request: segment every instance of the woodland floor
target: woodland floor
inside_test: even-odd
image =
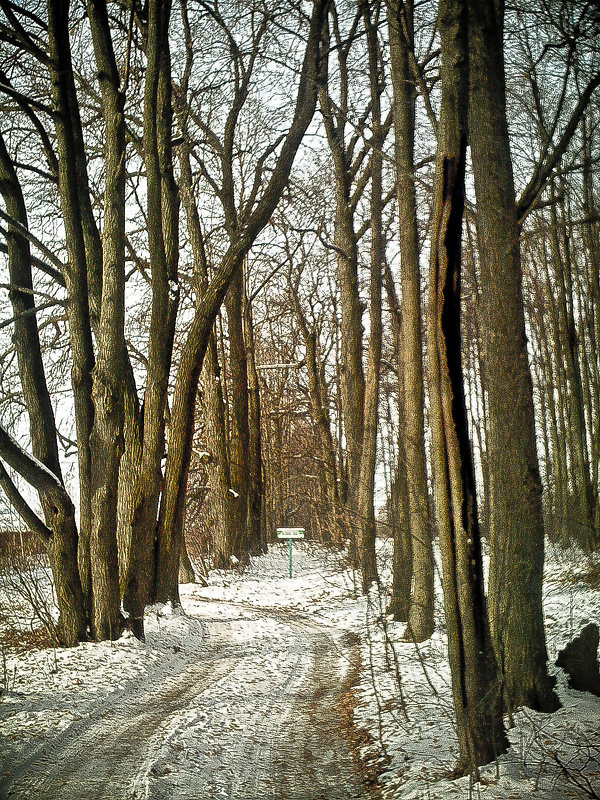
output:
[[[142,644],[127,634],[116,643],[86,644],[67,650],[38,647],[20,651],[4,643],[0,657],[0,798],[97,799],[252,800],[364,800],[368,798],[535,798],[551,800],[600,797],[600,699],[567,688],[565,676],[554,667],[563,708],[551,716],[519,711],[509,732],[512,749],[484,771],[481,784],[451,777],[456,751],[441,603],[434,637],[419,648],[402,641],[403,626],[385,618],[385,591],[364,598],[355,593],[354,578],[339,555],[330,554],[308,543],[294,545],[294,578],[287,578],[287,548],[274,544],[268,555],[253,561],[246,573],[211,572],[208,585],[181,586],[184,614],[168,606],[152,607],[146,615],[147,642]],[[578,554],[552,553],[549,563],[544,599],[550,658],[588,621],[600,620],[600,591],[583,582]],[[27,607],[0,579],[0,598],[6,610],[0,631],[28,624]],[[388,580],[389,543],[380,542],[383,584]],[[44,573],[36,573],[38,591],[44,592]]]
[[[56,733],[32,730],[5,741],[0,796],[52,800],[155,798],[229,798],[236,800],[271,798],[297,800],[353,800],[368,796],[355,769],[351,747],[344,734],[341,710],[344,679],[356,655],[356,644],[338,637],[306,616],[252,610],[226,603],[210,603],[211,617],[197,613],[187,621],[180,639],[172,635],[171,649],[187,658],[179,659],[170,670],[150,670],[145,680],[134,677],[124,683],[118,674],[97,699],[85,705]],[[31,716],[61,716],[61,696],[49,696],[28,708]],[[3,715],[21,703],[18,697],[5,699]]]

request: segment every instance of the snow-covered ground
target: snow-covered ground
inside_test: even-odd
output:
[[[253,560],[245,572],[211,572],[208,587],[200,584],[181,586],[184,615],[168,607],[153,607],[147,611],[145,645],[126,634],[117,643],[85,644],[68,650],[42,649],[17,653],[4,647],[0,655],[0,754],[2,774],[51,741],[59,742],[71,730],[102,718],[103,708],[131,708],[121,737],[127,739],[136,724],[148,732],[143,763],[138,763],[133,797],[188,797],[183,788],[202,774],[204,788],[194,798],[224,797],[258,800],[267,795],[280,800],[309,800],[301,788],[265,790],[266,782],[253,788],[249,775],[270,770],[269,762],[248,766],[249,757],[237,743],[250,732],[257,741],[256,758],[260,761],[274,745],[272,728],[308,731],[315,717],[301,721],[300,695],[307,704],[323,694],[330,678],[339,683],[356,673],[355,649],[348,644],[360,637],[360,667],[356,688],[355,725],[368,732],[362,752],[364,761],[378,764],[383,798],[488,798],[492,800],[532,797],[554,800],[600,797],[600,698],[568,689],[565,676],[553,666],[563,707],[551,716],[523,710],[514,716],[509,752],[483,771],[481,785],[450,777],[457,756],[442,610],[438,601],[436,632],[430,641],[417,647],[402,641],[404,626],[384,617],[386,598],[374,591],[368,599],[357,594],[354,577],[340,556],[308,543],[294,543],[294,577],[288,578],[287,545],[274,544],[267,555]],[[545,610],[550,663],[558,652],[587,622],[600,620],[600,592],[565,577],[579,556],[550,552],[545,587]],[[343,754],[328,752],[325,738],[314,739],[312,756],[342,760]],[[379,543],[383,581],[389,578],[390,544]],[[337,796],[333,780],[330,794],[312,794],[332,800]],[[315,684],[314,699],[306,698],[306,686]],[[170,719],[157,720],[162,703]]]

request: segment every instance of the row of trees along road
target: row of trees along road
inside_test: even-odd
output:
[[[591,550],[598,547],[600,435],[600,231],[598,209],[598,18],[593,2],[516,3],[508,10],[494,0],[444,0],[416,5],[410,0],[230,3],[147,0],[27,3],[0,0],[0,88],[4,113],[0,129],[2,291],[9,297],[1,324],[0,485],[25,524],[46,542],[57,591],[61,643],[118,637],[126,621],[143,638],[143,607],[156,600],[178,602],[178,572],[190,567],[186,546],[222,567],[261,551],[276,525],[302,523],[315,537],[336,547],[346,541],[364,592],[376,581],[377,487],[385,489],[380,526],[394,538],[393,587],[389,611],[407,623],[406,638],[421,642],[433,633],[434,537],[439,537],[461,769],[474,772],[506,747],[501,714],[523,704],[550,712],[558,705],[547,670],[541,599],[545,535]],[[484,591],[482,536],[490,543],[487,595]],[[76,453],[76,481],[64,476]],[[38,490],[39,507],[25,486]]]

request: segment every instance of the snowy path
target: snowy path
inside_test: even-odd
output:
[[[54,800],[160,798],[178,800],[206,800],[213,797],[234,800],[357,800],[366,796],[355,771],[350,746],[342,737],[336,713],[346,667],[354,657],[353,644],[306,616],[271,610],[244,609],[231,603],[210,603],[210,616],[187,619],[187,626],[197,626],[197,639],[202,645],[189,648],[187,657],[173,660],[176,673],[167,678],[159,671],[142,681],[133,681],[86,706],[83,715],[57,734],[32,747],[20,748],[3,764],[0,797]],[[186,651],[185,639],[172,652]]]

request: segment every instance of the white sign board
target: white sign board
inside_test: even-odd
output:
[[[304,535],[305,529],[301,528],[277,528],[277,534],[278,538],[283,539],[303,539]]]

